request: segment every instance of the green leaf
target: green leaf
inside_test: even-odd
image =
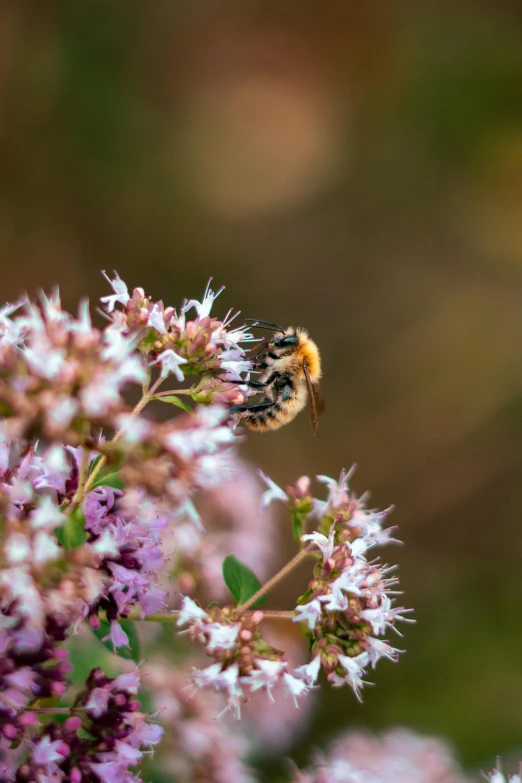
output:
[[[31,707],[35,708],[50,708],[56,706],[60,701],[62,697],[61,695],[54,695],[52,696],[36,699],[31,703]]]
[[[223,578],[227,587],[240,605],[250,599],[262,586],[259,580],[253,571],[247,566],[240,561],[233,555],[229,555],[224,559],[222,568]],[[266,601],[266,596],[261,596],[253,606],[259,606]]]
[[[71,550],[82,546],[87,540],[87,533],[85,529],[85,519],[81,508],[75,508],[69,516],[64,524],[54,529],[54,532],[60,544],[67,550]]]
[[[137,633],[135,623],[131,621],[120,619],[119,623],[128,637],[129,647],[123,646],[118,648],[116,654],[125,659],[133,661],[138,664],[141,659],[140,644],[139,637]],[[108,636],[110,632],[110,625],[106,620],[101,620],[100,625],[98,629],[92,629],[94,634],[110,652],[115,652],[114,647],[110,639],[103,641],[104,637]]]
[[[103,457],[103,455],[102,454],[98,454],[98,455],[91,463],[89,467],[88,475],[91,475],[93,471],[94,471],[100,461]]]
[[[192,413],[192,409],[190,405],[185,402],[178,397],[174,395],[169,395],[163,396],[152,397],[156,400],[174,405],[180,408],[189,413]]]
[[[299,540],[303,534],[304,529],[303,521],[300,514],[294,512],[292,515],[292,522],[293,536],[295,540]]]
[[[105,486],[110,487],[116,489],[122,490],[124,487],[122,480],[118,472],[114,471],[104,475],[102,475],[97,478],[91,488],[91,490],[101,486]]]

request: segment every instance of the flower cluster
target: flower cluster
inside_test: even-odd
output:
[[[76,445],[81,442],[81,434],[95,426],[110,427],[116,415],[126,409],[122,394],[123,389],[128,383],[143,384],[147,380],[146,365],[136,353],[134,344],[115,328],[109,328],[102,331],[92,326],[86,301],[82,305],[77,319],[62,309],[59,296],[56,291],[50,298],[42,295],[40,307],[27,300],[0,309],[0,412],[4,418],[3,429],[8,440],[43,437],[47,440]]]
[[[140,420],[122,421],[121,440],[102,449],[114,458],[115,454],[125,458],[119,472],[126,487],[145,491],[150,495],[163,500],[169,508],[176,508],[179,516],[185,516],[200,524],[199,517],[192,501],[193,494],[201,490],[210,489],[229,478],[233,471],[229,449],[238,439],[231,428],[226,424],[227,410],[224,406],[213,405],[197,409],[191,417],[179,417],[166,423],[156,423]]]
[[[381,637],[407,611],[393,605],[393,570],[368,557],[370,549],[393,539],[381,525],[385,515],[365,510],[364,501],[349,492],[345,473],[338,482],[320,476],[330,489],[327,501],[314,500],[306,477],[284,491],[271,482],[261,504],[259,487],[234,455],[238,436],[230,407],[245,401],[254,386],[249,380],[252,363],[239,344],[254,340],[245,327],[230,328],[235,316],[230,312],[221,320],[210,314],[217,294],[208,287],[202,301],[186,300],[177,310],[147,296],[140,287],[131,292],[117,274],[109,281],[114,292],[102,298],[105,328],[94,327],[85,301],[77,318],[63,310],[58,292],[35,303],[25,299],[0,310],[0,736],[0,778],[5,781],[48,783],[129,783],[140,780],[132,770],[158,742],[163,731],[139,708],[137,670],[114,678],[95,668],[74,700],[71,690],[86,676],[75,671],[64,644],[83,622],[88,637],[139,662],[139,639],[132,623],[142,619],[176,621],[192,641],[198,642],[212,663],[190,673],[194,694],[206,686],[238,718],[244,701],[284,693],[290,705],[314,688],[321,668],[334,685],[349,683],[359,698],[365,668],[383,657],[396,660],[399,652]],[[274,547],[268,535],[254,553],[250,552],[252,531],[267,526],[260,507],[275,498],[288,506],[301,551],[263,586],[250,566],[266,578]],[[202,752],[175,775],[189,779],[250,781],[250,773],[237,759],[238,747],[229,760],[217,747],[222,733],[217,728],[204,743],[196,732],[192,733]],[[294,611],[264,612],[257,608],[266,591],[306,557],[314,560],[313,578]],[[311,661],[293,663],[261,633],[262,621],[271,615],[300,624],[310,639]],[[173,558],[169,576],[208,605],[206,609],[186,594],[178,611],[168,613],[167,564]],[[232,517],[232,528],[206,537],[201,515],[207,520],[214,514]],[[223,594],[213,588],[223,556],[222,578],[237,604],[220,606],[214,600]],[[159,400],[179,414],[164,421],[141,413]],[[190,703],[179,695],[178,679],[173,686],[180,712],[190,721]],[[189,374],[197,377],[192,387],[161,389],[172,377],[181,384]],[[126,397],[128,389],[141,394],[133,408]],[[67,711],[64,722],[40,716]],[[190,756],[190,740],[179,740],[183,754]]]
[[[253,774],[242,761],[249,749],[246,736],[225,720],[216,720],[216,716],[223,708],[222,695],[209,691],[190,692],[187,688],[188,670],[181,667],[175,669],[166,662],[154,661],[145,668],[143,680],[148,692],[152,695],[155,707],[163,723],[167,728],[156,764],[160,770],[180,783],[192,783],[201,781],[207,783],[254,783]]]
[[[251,337],[243,330],[228,331],[228,322],[208,317],[215,295],[208,289],[202,302],[186,302],[179,314],[134,292],[132,300],[118,275],[112,283],[116,294],[104,298],[109,323],[102,330],[93,327],[85,302],[77,319],[62,309],[58,292],[36,304],[25,299],[0,311],[0,613],[0,779],[21,781],[102,780],[118,783],[139,779],[127,770],[139,762],[142,747],[156,744],[162,731],[145,720],[135,699],[138,677],[111,680],[99,670],[93,672],[65,723],[41,723],[39,716],[41,699],[57,701],[68,694],[71,665],[63,643],[84,619],[102,637],[116,649],[132,644],[119,620],[153,614],[165,608],[166,593],[157,580],[166,562],[161,537],[167,526],[200,523],[193,496],[216,486],[233,470],[229,452],[237,438],[229,424],[228,404],[244,400],[249,391],[240,375],[251,366],[237,342]],[[171,375],[183,381],[181,367],[200,378],[191,398],[205,406],[164,423],[143,419],[141,409],[158,398],[178,405],[179,397],[157,391]],[[129,383],[141,385],[143,397],[135,408],[129,407],[124,394]],[[185,313],[195,307],[198,317],[186,322]]]
[[[288,663],[284,658],[284,653],[270,646],[262,637],[260,627],[264,613],[259,610],[248,613],[229,607],[211,607],[207,613],[188,597],[184,597],[177,621],[179,626],[188,625],[187,633],[191,639],[203,644],[206,653],[214,659],[214,663],[202,670],[195,670],[192,674],[192,680],[196,688],[210,687],[216,690],[225,692],[228,700],[226,710],[231,709],[240,717],[242,701],[245,697],[245,690],[251,693],[264,689],[271,698],[273,689],[281,680],[297,704],[297,698],[309,690],[303,681],[287,671]]]
[[[367,560],[367,553],[374,547],[391,540],[391,528],[383,529],[382,524],[387,512],[368,511],[365,507],[365,499],[356,497],[348,488],[349,474],[343,471],[338,482],[324,475],[317,478],[328,486],[328,497],[326,501],[313,498],[310,493],[310,482],[305,476],[285,492],[264,475],[268,488],[263,502],[279,499],[287,505],[294,518],[294,527],[299,533],[310,520],[316,524],[317,531],[299,536],[308,553],[318,550],[312,579],[307,590],[300,598],[296,607],[294,621],[305,624],[311,641],[311,662],[300,670],[299,675],[309,687],[314,685],[322,667],[333,686],[350,685],[359,701],[366,667],[370,664],[375,667],[381,657],[396,661],[400,651],[381,638],[388,628],[395,630],[396,620],[407,620],[403,615],[409,611],[393,605],[394,587],[398,580],[389,574],[395,569],[382,565],[377,559]]]
[[[174,308],[164,306],[162,301],[153,302],[141,288],[135,288],[131,296],[125,283],[116,274],[112,281],[107,277],[113,288],[115,294],[102,298],[107,312],[120,333],[127,337],[133,337],[141,354],[152,364],[160,368],[162,377],[172,373],[181,381],[185,373],[205,376],[193,390],[196,398],[199,403],[226,402],[233,404],[244,402],[248,391],[237,389],[237,383],[243,384],[241,373],[250,371],[252,365],[238,344],[254,340],[253,336],[243,327],[228,329],[235,317],[230,310],[222,321],[209,315],[214,302],[224,288],[215,293],[207,286],[202,302],[195,300],[185,301],[178,313]],[[191,320],[186,315],[194,308],[197,316]],[[123,307],[116,308],[117,303]]]
[[[522,783],[522,762],[520,765],[520,773],[509,776],[504,775],[501,770],[501,766],[500,759],[497,759],[498,768],[494,769],[492,772],[487,775],[484,775],[485,779],[492,783]]]
[[[291,783],[364,783],[386,783],[390,781],[402,781],[406,783],[470,783],[470,779],[465,776],[455,760],[449,748],[440,740],[417,735],[410,731],[397,729],[378,737],[359,733],[349,733],[337,740],[329,750],[326,756],[318,756],[313,767],[305,772],[296,772]],[[499,782],[492,779],[494,783],[506,783],[503,777]]]
[[[139,677],[137,671],[121,675],[114,679],[109,678],[99,669],[94,669],[87,680],[85,690],[80,694],[71,710],[72,715],[60,724],[53,722],[45,728],[38,742],[24,745],[14,751],[15,763],[8,765],[9,753],[4,756],[4,780],[22,783],[36,781],[52,781],[56,783],[81,783],[94,778],[112,783],[132,783],[137,779],[129,769],[137,764],[146,750],[150,749],[160,741],[163,731],[162,727],[146,722],[140,711],[140,702],[135,698],[139,687]]]

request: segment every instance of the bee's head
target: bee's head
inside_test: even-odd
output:
[[[302,336],[305,330],[290,327],[286,330],[279,326],[270,322],[258,320],[247,319],[246,323],[254,328],[265,329],[274,333],[267,344],[267,351],[281,357],[293,353],[300,342]]]
[[[275,333],[268,344],[268,350],[273,352],[281,356],[287,354],[292,353],[295,349],[299,342],[299,338],[294,328],[291,327],[285,331],[279,331]]]

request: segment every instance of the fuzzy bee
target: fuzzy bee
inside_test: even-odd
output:
[[[300,327],[290,327],[286,330],[270,322],[255,320],[247,321],[252,327],[270,330],[273,334],[264,351],[256,357],[254,368],[263,371],[259,381],[249,381],[248,385],[263,394],[263,399],[257,403],[238,405],[231,408],[249,429],[260,432],[275,430],[288,423],[305,407],[308,401],[311,422],[314,434],[318,436],[318,424],[317,417],[324,407],[319,381],[321,377],[321,363],[319,351],[315,343],[310,339],[306,330]]]

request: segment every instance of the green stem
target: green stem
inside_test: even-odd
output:
[[[86,477],[89,461],[90,451],[84,444],[83,446],[82,457],[79,472],[78,484],[78,488],[75,496],[76,500],[76,505],[80,505],[85,495],[85,489],[84,484]]]
[[[96,466],[88,477],[83,487],[83,479],[79,484],[78,489],[71,503],[67,509],[66,513],[69,514],[80,504],[82,500],[89,492],[96,480],[96,479],[107,463],[107,456],[102,456]],[[155,395],[155,390],[163,383],[164,377],[159,377],[150,389],[137,404],[130,415],[135,418],[152,399]],[[121,428],[115,435],[108,445],[116,442],[122,438],[124,432]]]
[[[172,390],[160,392],[154,395],[155,398],[160,397],[174,395],[192,395],[192,391],[189,389],[180,389],[176,390]]]

